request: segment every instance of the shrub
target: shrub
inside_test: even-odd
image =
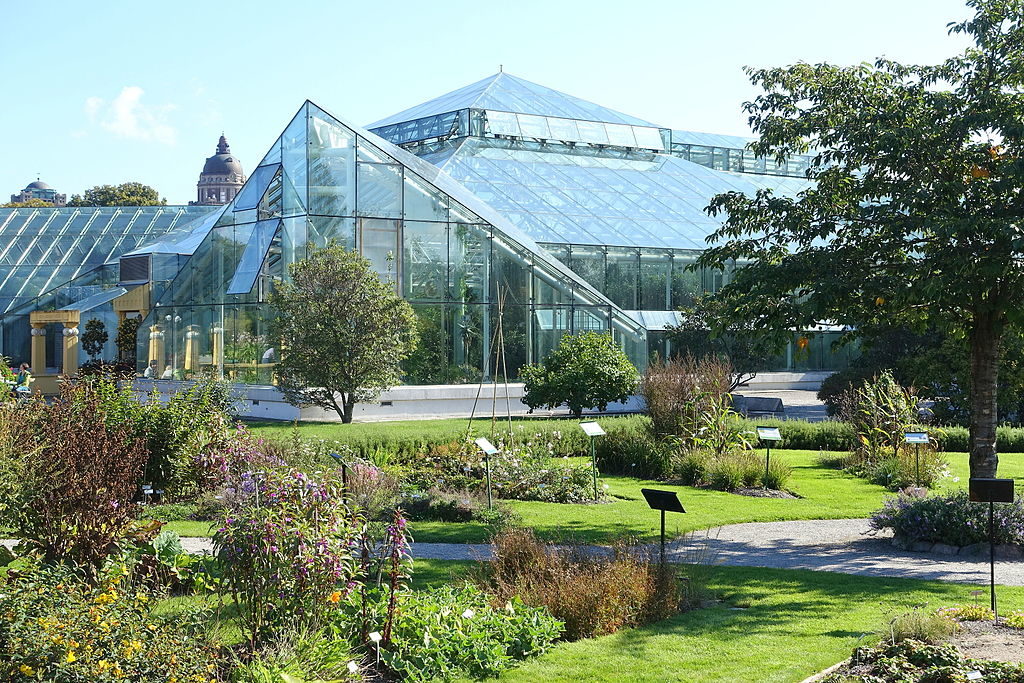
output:
[[[162,522],[183,521],[195,519],[198,511],[198,506],[194,504],[174,503],[168,504],[159,504],[142,506],[139,513],[139,518],[154,520]]]
[[[672,458],[675,449],[670,443],[657,440],[644,430],[635,428],[613,428],[597,441],[595,451],[600,471],[607,474],[621,474],[639,478],[652,479],[662,479],[670,477],[673,471]]]
[[[636,547],[620,543],[610,555],[596,555],[582,548],[558,547],[540,542],[530,530],[507,530],[496,535],[492,542],[493,562],[478,565],[475,582],[499,604],[518,596],[528,605],[547,608],[553,616],[565,623],[564,639],[577,640],[661,620],[678,612],[682,598],[675,571],[652,561]]]
[[[158,594],[122,586],[115,575],[103,575],[95,586],[68,567],[51,566],[27,573],[0,588],[0,680],[43,680],[61,683],[79,683],[124,680],[164,682],[181,681],[209,681],[214,679],[220,658],[216,644],[211,641],[205,626],[211,615],[194,611],[176,615],[172,618],[153,615],[151,608]]]
[[[407,494],[402,501],[402,508],[411,520],[458,522],[481,521],[496,529],[502,529],[512,525],[518,520],[518,515],[508,506],[499,502],[489,510],[487,507],[485,494],[478,490],[448,491],[434,488],[424,491],[417,491]]]
[[[40,403],[33,415],[36,425],[36,448],[31,450],[32,440],[26,448],[31,453],[23,462],[23,479],[17,503],[20,509],[13,520],[17,536],[48,563],[68,561],[97,569],[112,551],[136,516],[133,501],[146,455],[143,443],[111,418],[95,385],[89,382],[69,383],[62,384],[60,396],[50,406]]]
[[[585,332],[580,334],[564,334],[557,348],[547,355],[541,363],[525,366],[520,370],[520,376],[525,385],[525,394],[523,401],[531,410],[542,407],[556,408],[566,403],[573,415],[579,417],[584,409],[595,408],[604,411],[609,403],[626,401],[638,386],[638,373],[623,350],[615,342],[610,333]]]
[[[380,662],[403,681],[433,681],[467,677],[478,679],[494,677],[525,659],[545,652],[560,635],[563,625],[542,608],[529,607],[514,596],[501,606],[492,607],[486,594],[471,586],[446,586],[434,590],[409,592],[400,596],[397,615],[391,630],[390,642],[380,642],[379,651]],[[380,599],[371,605],[370,630],[382,631],[387,601]]]
[[[936,644],[944,642],[950,638],[956,631],[956,623],[952,617],[940,612],[931,612],[916,608],[898,615],[890,621],[889,628],[891,642],[895,644],[908,640],[913,640],[930,644]]]
[[[0,402],[0,528],[12,528],[16,526],[16,518],[22,511],[27,463],[32,461],[36,452],[40,447],[35,436],[33,425],[33,412],[41,407],[36,403],[27,408],[12,402]]]
[[[708,453],[701,451],[689,451],[679,454],[674,461],[673,470],[683,485],[694,486],[700,486],[708,481],[712,460]]]
[[[991,609],[981,605],[975,604],[973,605],[957,605],[939,609],[935,613],[941,616],[958,621],[981,621],[992,620],[994,616]]]
[[[887,500],[881,509],[873,514],[870,521],[871,528],[879,530],[889,528],[899,538],[943,543],[958,546],[987,542],[988,516],[988,506],[970,502],[967,491],[959,490],[951,493],[921,497],[901,493]],[[1001,544],[1024,544],[1024,504],[1020,498],[1012,504],[995,506],[994,525],[995,542]]]
[[[717,443],[722,434],[729,435],[728,430],[721,429],[732,415],[729,391],[733,377],[731,365],[714,357],[705,357],[698,360],[690,356],[650,364],[641,387],[651,421],[651,429],[656,437],[676,436],[681,438],[686,448],[703,447],[718,450]]]
[[[360,524],[343,503],[340,472],[335,469],[317,480],[297,471],[272,471],[264,475],[242,474],[238,497],[229,510],[223,525],[214,535],[215,552],[222,569],[225,587],[237,604],[241,625],[252,642],[284,626],[300,630],[314,629],[322,624],[339,599],[352,590],[358,567],[353,553]]]
[[[354,661],[352,647],[344,640],[325,637],[324,633],[288,631],[277,635],[274,640],[258,650],[246,661],[234,661],[231,672],[231,683],[282,683],[320,680],[341,681],[362,679],[350,672],[349,663]]]

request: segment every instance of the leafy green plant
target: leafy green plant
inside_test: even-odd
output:
[[[122,363],[129,363],[134,367],[136,360],[136,352],[138,331],[141,326],[142,318],[136,318],[126,317],[119,322],[116,333],[115,342],[118,353],[118,360]]]
[[[1010,628],[1019,629],[1024,629],[1024,611],[1019,610],[1015,610],[1003,616],[1003,623]]]
[[[215,679],[221,658],[219,647],[212,640],[207,627],[212,615],[194,610],[166,618],[153,614],[151,608],[160,594],[123,584],[123,574],[117,571],[101,574],[95,585],[69,566],[51,565],[20,574],[0,589],[0,680],[42,680],[62,683],[109,682],[119,680],[153,681],[166,683]]]
[[[610,333],[585,332],[577,335],[564,334],[557,348],[547,355],[541,363],[522,367],[520,377],[525,384],[525,394],[523,401],[532,410],[543,407],[554,409],[565,404],[576,418],[580,417],[584,409],[595,408],[604,411],[609,403],[626,401],[636,388],[639,380],[638,372],[625,353],[614,341]]]
[[[542,608],[525,606],[518,598],[509,599],[502,607],[494,607],[486,594],[471,586],[445,586],[434,590],[406,592],[400,596],[399,610],[391,631],[390,641],[369,645],[370,656],[376,658],[390,671],[402,680],[415,681],[448,680],[465,677],[480,679],[495,676],[528,658],[544,653],[560,635],[563,626]],[[368,608],[371,631],[382,632],[387,608],[386,596],[380,595]],[[352,637],[349,625],[343,620],[338,628]]]
[[[907,639],[895,644],[887,644],[877,647],[858,647],[852,655],[850,666],[856,668],[856,680],[883,681],[959,681],[972,680],[967,676],[972,670],[981,674],[981,680],[1016,682],[1024,680],[1024,668],[1020,664],[970,658],[961,652],[952,644],[930,645],[911,639]],[[822,683],[844,683],[850,679],[846,671],[841,670],[822,679]]]
[[[340,469],[315,478],[295,470],[271,471],[261,474],[247,471],[241,475],[235,497],[222,525],[214,535],[215,552],[224,578],[223,588],[238,606],[240,623],[251,642],[256,642],[284,626],[295,629],[314,630],[322,625],[340,600],[352,590],[359,569],[353,552],[361,523],[343,504],[343,491]]]
[[[231,683],[304,683],[308,681],[361,681],[357,661],[360,657],[354,654],[352,646],[346,640],[333,638],[322,632],[284,631],[244,660],[236,656],[231,668]]]

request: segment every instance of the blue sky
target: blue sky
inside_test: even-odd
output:
[[[935,62],[964,48],[964,39],[946,36],[946,23],[969,16],[963,2],[950,0],[774,0],[663,0],[586,0],[328,2],[324,0],[192,2],[53,1],[41,6],[0,0],[4,26],[0,34],[0,202],[38,176],[68,196],[93,185],[137,180],[155,186],[172,204],[193,200],[198,173],[223,130],[248,173],[306,97],[354,123],[364,124],[495,73],[500,65],[513,74],[672,128],[747,135],[741,103],[757,94],[741,70],[744,65],[771,66],[803,61],[850,64],[883,55],[903,61]]]

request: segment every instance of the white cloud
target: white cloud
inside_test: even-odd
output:
[[[145,90],[137,86],[127,86],[109,103],[102,98],[94,96],[86,98],[84,105],[84,111],[89,121],[120,137],[137,140],[150,141],[171,145],[175,143],[176,131],[166,120],[167,114],[174,109],[174,104],[152,106],[141,102]]]

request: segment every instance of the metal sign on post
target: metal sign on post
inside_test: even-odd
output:
[[[600,425],[596,422],[591,421],[589,422],[581,422],[580,427],[590,439],[591,445],[592,467],[594,494],[594,500],[598,501],[598,475],[597,471],[595,441],[596,437],[605,435],[606,433]]]
[[[499,451],[486,437],[480,437],[474,441],[479,449],[484,453],[485,457],[486,486],[487,494],[488,509],[492,509],[492,495],[491,484],[490,461],[490,456],[495,454]]]
[[[904,435],[905,443],[915,445],[915,457],[916,485],[919,489],[921,487],[920,468],[920,448],[921,444],[930,444],[928,432],[906,432]]]
[[[676,492],[662,490],[642,488],[641,492],[645,499],[651,509],[659,510],[661,514],[660,553],[660,561],[663,566],[665,562],[665,512],[672,512],[684,513],[686,512],[679,500]]]
[[[757,426],[756,430],[759,440],[765,444],[766,450],[766,456],[765,475],[763,484],[766,489],[769,477],[770,453],[771,442],[782,441],[782,437],[779,427]]]
[[[994,572],[995,554],[994,527],[994,503],[1012,503],[1014,499],[1014,479],[982,478],[970,478],[969,483],[969,497],[972,502],[989,502],[990,574],[990,585],[991,607],[996,621],[997,619],[997,607]]]
[[[348,475],[347,466],[341,455],[335,452],[329,454],[334,460],[340,464],[342,471],[342,479],[343,499],[347,504],[348,500],[348,480],[347,482]]]

